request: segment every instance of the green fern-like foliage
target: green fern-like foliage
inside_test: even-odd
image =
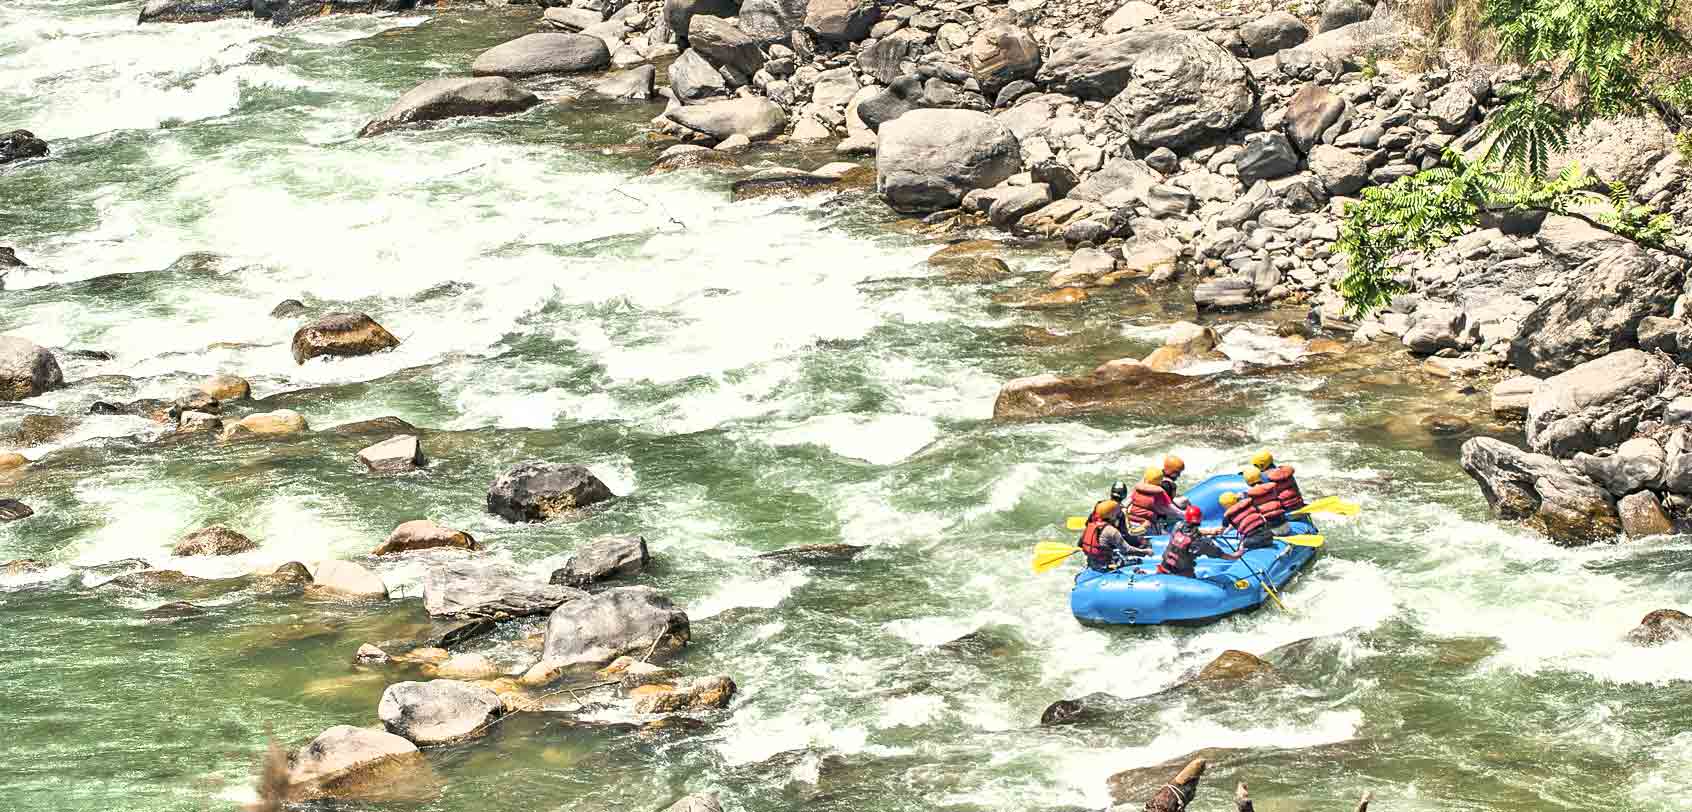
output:
[[[1569,113],[1554,105],[1544,102],[1530,94],[1522,94],[1490,113],[1487,119],[1487,134],[1493,139],[1486,160],[1535,177],[1543,177],[1548,171],[1552,154],[1567,148],[1571,122]]]
[[[1657,60],[1688,52],[1688,42],[1673,26],[1676,0],[1488,0],[1484,13],[1485,22],[1495,29],[1501,58],[1548,68],[1555,84],[1579,91],[1572,111],[1579,120],[1641,113],[1646,109],[1651,74]]]
[[[1627,188],[1619,183],[1611,183],[1608,198],[1612,210],[1601,215],[1599,219],[1607,227],[1619,234],[1642,244],[1663,248],[1674,235],[1674,222],[1668,214],[1658,212],[1650,206],[1635,204]]]

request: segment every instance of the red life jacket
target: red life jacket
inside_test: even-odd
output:
[[[1191,577],[1195,575],[1196,552],[1192,549],[1196,541],[1196,537],[1187,531],[1184,525],[1172,533],[1164,554],[1157,569],[1157,573]]]
[[[1247,500],[1240,500],[1226,510],[1224,516],[1226,523],[1236,529],[1242,538],[1250,537],[1264,528],[1265,520],[1261,513]]]
[[[1115,563],[1112,551],[1105,547],[1099,535],[1106,524],[1095,512],[1090,517],[1084,529],[1078,545],[1086,556],[1090,567],[1101,570],[1110,569]]]
[[[1160,520],[1161,516],[1156,509],[1159,502],[1168,503],[1170,498],[1159,485],[1142,482],[1137,484],[1130,495],[1130,502],[1127,513],[1130,519],[1136,522],[1151,524]]]
[[[1276,499],[1287,512],[1295,511],[1305,506],[1301,491],[1294,477],[1294,469],[1286,464],[1264,472],[1264,476],[1274,486]]]
[[[1247,490],[1247,498],[1269,524],[1277,525],[1285,521],[1285,508],[1275,497],[1275,486],[1270,483],[1260,483]]]

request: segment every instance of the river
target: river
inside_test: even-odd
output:
[[[481,741],[428,753],[442,788],[425,800],[340,809],[657,809],[689,791],[717,789],[731,811],[1102,809],[1108,775],[1210,747],[1254,748],[1207,785],[1198,808],[1221,809],[1233,776],[1249,779],[1261,810],[1340,810],[1371,788],[1385,810],[1692,810],[1692,643],[1640,650],[1620,639],[1648,610],[1692,603],[1685,538],[1567,550],[1495,521],[1455,460],[1456,441],[1420,430],[1420,415],[1453,411],[1485,429],[1484,393],[1461,395],[1392,356],[1220,380],[1221,398],[1134,415],[1009,425],[989,419],[1002,381],[1150,351],[1164,326],[1191,315],[1180,293],[1099,297],[1077,310],[1024,312],[994,300],[1063,260],[1035,250],[1008,255],[1020,277],[996,284],[952,283],[923,263],[936,244],[890,227],[895,218],[868,195],[729,203],[722,175],[644,175],[651,151],[627,148],[658,108],[597,103],[560,84],[541,91],[556,102],[514,117],[356,141],[357,128],[419,80],[464,71],[476,52],[528,29],[533,9],[454,9],[435,16],[335,16],[278,29],[250,21],[136,27],[134,2],[16,0],[0,5],[0,130],[27,127],[53,144],[51,161],[0,170],[0,237],[36,268],[12,273],[0,298],[0,331],[53,347],[110,351],[112,360],[62,356],[70,386],[28,404],[80,416],[92,401],[166,397],[216,371],[249,377],[263,405],[300,410],[315,428],[392,414],[425,428],[426,473],[372,481],[351,457],[362,443],[322,433],[284,444],[152,443],[162,429],[138,417],[89,416],[23,452],[38,462],[0,485],[38,514],[0,527],[0,559],[43,558],[49,572],[0,580],[0,809],[141,810],[229,809],[246,800],[268,735],[295,746],[332,724],[373,725],[379,694],[400,672],[350,666],[359,643],[408,638],[424,624],[417,586],[428,557],[373,563],[401,599],[376,607],[261,597],[241,588],[195,596],[206,615],[158,623],[140,612],[181,596],[96,586],[80,568],[134,556],[203,577],[230,577],[300,559],[362,556],[402,520],[426,516],[476,535],[498,557],[547,573],[580,541],[613,531],[644,533],[658,561],[645,578],[689,611],[695,640],[678,662],[691,674],[730,673],[742,688],[732,707],[696,731],[630,735],[520,716]],[[1120,478],[1173,450],[1196,476],[1233,467],[1262,445],[1295,463],[1308,491],[1359,500],[1361,516],[1325,524],[1329,552],[1284,595],[1294,613],[1265,610],[1196,629],[1083,629],[1067,612],[1069,573],[1030,574],[1030,550]],[[587,464],[623,498],[581,520],[512,527],[481,509],[492,477],[526,457]],[[295,323],[267,315],[283,299],[370,312],[404,342],[395,352],[296,366],[287,348]],[[1267,655],[1277,680],[1162,693],[1228,647]],[[1048,729],[1037,723],[1048,703],[1099,691],[1135,699],[1117,721]],[[263,546],[228,558],[171,559],[170,543],[207,522],[231,523]],[[810,542],[869,545],[855,562],[806,567],[754,559],[754,554]],[[533,657],[511,631],[482,646],[517,670]],[[822,157],[763,152],[753,164]]]

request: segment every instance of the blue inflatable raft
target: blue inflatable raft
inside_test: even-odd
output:
[[[1169,536],[1152,536],[1153,554],[1127,567],[1108,573],[1085,568],[1076,578],[1070,597],[1072,612],[1082,623],[1143,625],[1201,623],[1260,606],[1268,597],[1254,569],[1278,591],[1315,558],[1319,549],[1275,542],[1274,546],[1250,551],[1239,561],[1202,557],[1196,561],[1196,578],[1140,573],[1135,570],[1155,571]],[[1238,474],[1213,476],[1181,494],[1203,511],[1202,526],[1215,527],[1221,524],[1222,510],[1219,500],[1223,492],[1243,492],[1246,484]],[[1317,530],[1305,515],[1290,521],[1294,534],[1313,534]],[[1238,539],[1231,533],[1216,538],[1220,547],[1231,552]]]

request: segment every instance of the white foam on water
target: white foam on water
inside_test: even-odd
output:
[[[715,748],[728,767],[763,762],[780,753],[808,749],[847,755],[867,752],[890,753],[892,749],[869,745],[869,731],[865,726],[850,724],[834,725],[819,719],[814,705],[820,698],[808,695],[786,705],[787,709],[772,715],[764,707],[756,705],[742,707],[724,727]],[[816,781],[814,774],[809,780]]]
[[[890,698],[881,703],[880,714],[875,724],[879,729],[890,729],[904,727],[918,727],[932,723],[946,712],[948,704],[946,697],[924,693]]]
[[[777,446],[812,445],[824,447],[841,456],[864,461],[876,465],[890,465],[900,462],[926,447],[938,437],[938,430],[933,420],[925,417],[892,414],[869,416],[846,414],[831,414],[810,418],[788,428],[776,430],[765,435],[766,441]]]
[[[690,618],[701,619],[714,617],[729,609],[743,607],[770,609],[778,607],[797,589],[810,581],[810,577],[799,569],[788,569],[769,577],[741,576],[730,578],[708,597],[693,603],[687,608]]]

